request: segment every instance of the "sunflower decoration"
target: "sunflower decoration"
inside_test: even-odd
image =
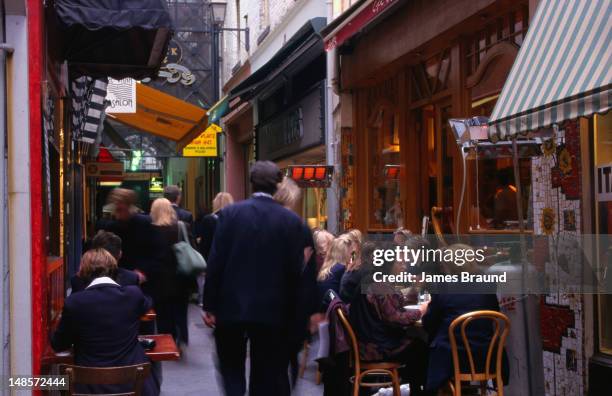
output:
[[[540,221],[541,223],[542,232],[546,235],[550,235],[554,232],[555,220],[555,214],[553,208],[543,208]]]
[[[544,155],[544,156],[548,157],[554,154],[556,150],[555,138],[551,138],[544,141],[541,146],[542,151]]]
[[[566,175],[572,172],[573,167],[572,166],[572,157],[569,151],[564,146],[564,148],[560,150],[558,157],[558,166],[561,171],[564,175]]]

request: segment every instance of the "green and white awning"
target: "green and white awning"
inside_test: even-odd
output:
[[[541,0],[525,39],[494,109],[489,122],[491,138],[505,138],[535,130],[568,120],[608,111],[611,103],[612,87],[611,48],[612,38],[612,2],[608,0]]]

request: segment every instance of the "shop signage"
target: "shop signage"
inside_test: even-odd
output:
[[[106,100],[109,103],[106,109],[106,113],[136,113],[136,81],[131,78],[126,78],[119,80],[109,78],[107,88]]]
[[[307,149],[324,143],[324,126],[322,84],[308,93],[297,104],[269,120],[258,125],[256,133],[257,155],[257,160],[275,160],[295,154]]]
[[[124,164],[121,162],[91,162],[86,164],[86,176],[91,177],[124,177]]]
[[[163,181],[161,177],[152,177],[150,180],[149,188],[149,192],[158,193],[163,193]]]
[[[608,164],[597,166],[596,174],[597,186],[596,184],[597,198],[597,202],[607,202],[612,201],[612,163]]]
[[[195,139],[193,141],[183,148],[183,157],[217,157],[217,134],[222,131],[222,128],[215,124],[212,124]]]
[[[352,15],[345,23],[340,25],[336,30],[331,33],[331,37],[325,37],[325,50],[328,51],[332,50],[343,44],[347,40],[365,27],[384,11],[385,11],[400,0],[375,0],[365,4]]]

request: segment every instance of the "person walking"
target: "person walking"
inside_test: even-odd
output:
[[[109,195],[108,201],[111,207],[113,219],[99,223],[101,229],[111,232],[118,236],[122,242],[122,253],[118,263],[120,268],[132,270],[138,274],[143,291],[155,301],[159,276],[158,248],[152,236],[154,231],[149,216],[141,214],[136,206],[136,193],[132,190],[121,188],[116,188]]]
[[[223,209],[218,214],[219,218],[208,263],[203,304],[205,324],[213,328],[223,388],[228,396],[244,395],[246,391],[245,364],[248,341],[250,354],[250,369],[249,396],[267,395],[284,396],[290,394],[288,371],[290,350],[289,335],[296,320],[297,288],[303,268],[303,230],[300,218],[277,202],[272,197],[282,179],[282,173],[276,165],[269,161],[258,161],[250,169],[250,179],[254,193],[252,197]]]
[[[160,251],[159,259],[161,260],[159,289],[155,303],[155,307],[157,314],[157,322],[158,332],[172,334],[177,344],[188,344],[189,338],[188,334],[187,315],[189,297],[194,280],[177,273],[177,260],[172,246],[181,240],[179,226],[176,212],[173,208],[170,201],[164,198],[158,198],[152,203],[151,214],[152,223],[156,233],[155,239]]]
[[[181,189],[176,185],[169,185],[164,188],[163,195],[171,204],[176,213],[178,220],[182,221],[187,224],[190,230],[193,225],[193,216],[190,211],[185,209],[180,206],[182,197]]]
[[[200,232],[196,236],[199,240],[198,244],[199,250],[203,257],[208,260],[218,220],[218,212],[227,206],[232,204],[234,201],[232,195],[226,192],[220,192],[215,197],[212,204],[213,208],[212,213],[205,216],[200,220],[199,228]]]

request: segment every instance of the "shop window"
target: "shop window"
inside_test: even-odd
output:
[[[528,11],[528,5],[525,4],[518,9],[508,13],[490,22],[482,29],[475,33],[467,39],[466,43],[467,47],[467,53],[466,57],[468,69],[468,76],[476,71],[480,63],[485,57],[488,50],[492,48],[495,44],[506,41],[514,44],[519,47],[523,41],[528,28],[528,22],[529,18]]]
[[[430,98],[435,94],[445,91],[448,87],[448,83],[451,65],[450,60],[450,51],[447,49],[410,68],[410,72],[412,96],[413,100],[416,101]]]
[[[498,147],[492,149],[473,151],[468,158],[468,176],[467,191],[469,222],[468,222],[470,230],[519,230],[517,199],[521,200],[523,216],[528,226],[532,227],[528,219],[531,195],[531,158],[519,158],[519,165],[521,189],[522,194],[519,199],[515,178],[511,147]],[[497,94],[487,99],[472,103],[472,114],[486,116],[491,114],[496,101]]]
[[[403,226],[403,211],[401,203],[400,186],[400,148],[399,125],[397,113],[393,111],[388,107],[382,107],[371,117],[369,139],[370,197],[371,207],[369,223],[371,229],[393,229]]]
[[[602,173],[612,165],[612,115],[608,113],[604,116],[595,115],[593,125],[594,123],[594,163],[596,171],[595,190],[596,231],[597,235],[603,235],[610,234],[612,230],[612,202],[609,198],[610,195],[600,194],[599,188],[600,168]],[[600,294],[598,297],[599,351],[606,354],[612,355],[612,294]],[[598,263],[608,263],[612,260],[610,247],[600,243],[598,249]],[[605,187],[605,183],[602,183],[602,192]]]
[[[359,0],[333,0],[333,17],[335,18],[337,17],[349,8]]]

